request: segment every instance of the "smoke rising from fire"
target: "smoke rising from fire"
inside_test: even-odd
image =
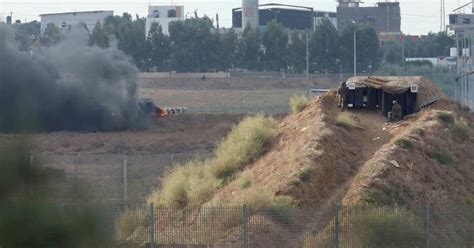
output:
[[[87,46],[88,37],[84,30],[72,30],[63,41],[54,47],[36,49],[33,53],[21,52],[16,48],[11,29],[0,25],[0,132],[37,131],[111,131],[128,129],[137,127],[139,116],[136,93],[137,89],[136,83],[138,71],[125,54],[114,48],[105,49]]]

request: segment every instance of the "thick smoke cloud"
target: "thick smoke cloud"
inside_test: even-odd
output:
[[[87,46],[88,36],[81,30],[71,31],[60,44],[52,47],[37,49],[32,53],[21,52],[16,48],[12,32],[8,27],[0,25],[0,132],[37,131],[107,131],[122,130],[137,127],[139,116],[136,93],[136,81],[137,69],[130,61],[126,55],[116,49],[104,49]]]

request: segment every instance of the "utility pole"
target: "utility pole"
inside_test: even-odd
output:
[[[445,32],[446,30],[446,23],[445,19],[446,15],[445,8],[445,1],[443,0],[441,0],[440,15],[440,32]]]
[[[357,29],[354,29],[354,38],[353,36],[354,42],[354,57],[353,55],[354,59],[354,77],[358,76],[357,75],[357,49],[356,44],[357,46],[356,39],[357,36],[356,35]]]
[[[306,35],[306,67],[307,79],[309,79],[309,33],[307,30]]]

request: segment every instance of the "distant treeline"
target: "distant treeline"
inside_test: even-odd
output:
[[[354,30],[357,30],[357,59],[359,71],[373,72],[384,63],[398,63],[402,61],[402,41],[387,41],[381,48],[375,29],[369,25],[349,25],[339,33],[329,20],[325,19],[315,27],[315,31],[305,32],[287,31],[280,23],[271,22],[263,32],[256,31],[246,27],[240,37],[233,31],[219,32],[214,28],[213,21],[208,17],[188,19],[171,23],[169,29],[169,35],[164,35],[160,26],[155,24],[146,36],[145,31],[145,18],[135,17],[125,13],[121,16],[108,17],[103,24],[98,22],[90,34],[90,44],[106,48],[114,45],[130,56],[141,71],[168,71],[191,72],[227,71],[233,69],[246,69],[254,71],[282,71],[300,73],[306,70],[306,42],[308,41],[310,72],[349,72],[353,70]],[[431,33],[420,38],[408,38],[404,40],[405,57],[433,57],[449,55],[449,48],[455,45],[454,38],[443,33],[435,34]],[[18,27],[17,41],[21,49],[26,50],[36,43],[48,46],[60,42],[62,34],[57,26],[48,25],[45,34],[37,39],[31,39],[31,35],[39,34],[39,22],[32,22]]]

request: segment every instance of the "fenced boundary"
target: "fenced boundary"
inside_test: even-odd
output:
[[[151,204],[140,204],[133,206],[124,204],[118,208],[102,206],[101,211],[103,227],[114,232],[110,232],[110,240],[126,247],[291,247],[425,247],[472,247],[474,243],[474,211],[472,206],[437,208],[426,206],[413,209],[381,207],[342,207],[338,205],[324,209],[303,208],[287,209],[252,209],[246,206],[238,207],[213,207],[207,206],[198,208],[176,209],[158,207]]]

